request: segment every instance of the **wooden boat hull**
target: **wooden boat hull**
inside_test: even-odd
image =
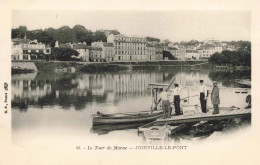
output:
[[[147,114],[141,114],[140,116],[136,115],[132,116],[118,117],[109,117],[101,116],[97,115],[93,116],[93,125],[110,124],[123,124],[138,123],[142,123],[154,121],[159,118],[163,117],[163,112],[159,112],[161,113]]]

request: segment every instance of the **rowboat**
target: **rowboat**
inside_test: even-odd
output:
[[[163,115],[164,115],[162,110],[156,110],[158,111],[153,111],[153,113],[150,112],[152,111],[144,111],[133,113],[135,112],[125,113],[107,114],[102,114],[104,113],[97,112],[97,114],[93,115],[93,125],[110,124],[122,124],[139,123],[143,123],[155,121],[157,119],[163,117]]]

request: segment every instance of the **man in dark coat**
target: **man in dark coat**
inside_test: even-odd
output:
[[[217,83],[215,80],[213,83],[213,87],[211,95],[211,101],[213,105],[213,110],[214,108],[213,114],[219,114],[219,109],[218,105],[220,104],[219,92],[219,88],[217,87]]]

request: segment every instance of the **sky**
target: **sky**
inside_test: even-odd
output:
[[[67,24],[71,28],[78,24],[85,26],[88,29],[94,31],[102,29],[116,29],[123,35],[144,37],[149,36],[158,38],[162,40],[167,39],[173,42],[188,41],[192,40],[192,39],[201,41],[212,38],[223,41],[251,40],[251,13],[248,11],[90,11],[68,10],[14,10],[12,13],[12,27],[16,28],[22,25],[27,26],[28,30],[42,29],[50,27],[57,28]]]

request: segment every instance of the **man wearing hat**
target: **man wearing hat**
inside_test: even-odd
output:
[[[171,106],[170,108],[169,95],[170,95],[167,91],[162,88],[158,91],[160,91],[159,98],[161,99],[162,103],[162,108],[164,113],[164,117],[163,117],[164,119],[168,117],[170,117],[171,113],[171,108],[170,110]]]
[[[199,96],[201,105],[201,109],[203,113],[206,113],[206,109],[207,101],[206,103],[207,97],[207,88],[205,84],[204,86],[204,81],[202,80],[200,80],[200,84],[199,89],[200,94]]]
[[[213,87],[211,95],[211,101],[213,105],[213,110],[214,108],[213,114],[219,114],[219,110],[218,106],[220,103],[219,92],[219,88],[217,87],[217,83],[215,80],[213,83]]]

